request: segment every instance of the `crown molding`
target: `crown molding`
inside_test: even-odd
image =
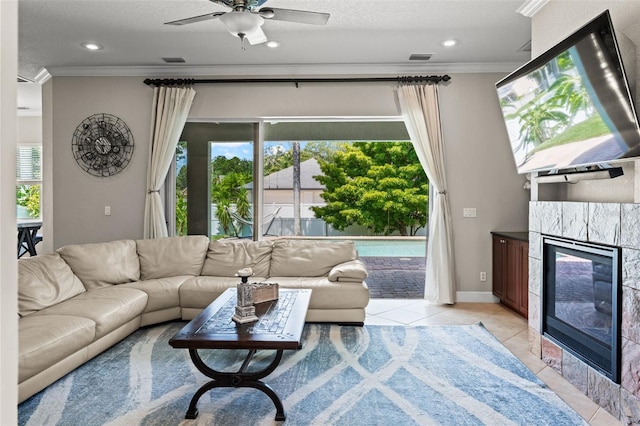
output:
[[[68,67],[50,67],[38,74],[36,81],[40,82],[39,77],[45,70],[48,77],[69,76],[96,76],[107,77],[130,76],[160,77],[171,76],[191,77],[204,76],[247,76],[336,75],[383,75],[435,73],[474,73],[511,72],[522,65],[524,61],[520,63],[508,62],[502,63],[450,63],[416,64],[399,63],[385,64],[316,64],[264,65],[260,66],[245,65],[183,66],[178,65],[166,66],[116,66],[98,67],[94,66]]]
[[[44,68],[40,70],[40,71],[34,78],[34,82],[35,82],[41,85],[47,82],[52,76],[46,68]]]
[[[548,0],[527,0],[515,11],[523,15],[523,16],[531,18],[550,1]]]

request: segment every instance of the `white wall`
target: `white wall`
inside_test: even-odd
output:
[[[625,67],[636,68],[636,78],[640,69],[640,11],[640,2],[633,0],[618,1],[612,0],[582,0],[578,3],[570,0],[550,0],[532,19],[532,57],[536,57],[554,45],[604,11],[609,9],[616,34],[622,37],[626,36],[636,46],[636,64],[625,64]],[[555,187],[556,192],[549,197],[543,197],[542,199],[613,202],[640,202],[640,188],[635,188],[637,178],[635,170],[640,168],[640,162],[631,161],[622,163],[625,177],[610,180],[594,181],[584,181],[574,185],[543,185]],[[640,85],[636,83],[636,110],[640,105]]]
[[[54,249],[65,244],[103,241],[118,238],[141,238],[148,149],[150,112],[152,89],[142,84],[143,78],[125,77],[54,77],[51,92],[53,163],[53,201]],[[523,178],[516,174],[498,107],[494,84],[503,74],[453,74],[451,82],[440,89],[443,128],[446,150],[450,197],[454,216],[453,224],[456,243],[458,290],[491,292],[491,249],[490,230],[513,231],[527,229],[527,203],[529,196],[522,188]],[[271,117],[397,117],[399,113],[392,84],[301,84],[299,89],[292,85],[199,85],[189,119],[233,119]],[[77,166],[71,154],[71,137],[76,126],[87,116],[99,112],[106,112],[117,115],[129,125],[135,137],[136,149],[133,161],[123,175],[104,180],[91,177]],[[462,219],[462,207],[477,207],[478,219]],[[488,282],[479,282],[479,271],[489,272]],[[105,205],[112,205],[112,215],[106,218],[103,213]],[[47,97],[45,93],[43,114],[47,116]]]
[[[16,235],[15,181],[16,175],[15,162],[17,126],[16,108],[17,104],[16,84],[17,66],[17,8],[17,1],[0,1],[0,77],[0,295],[0,425],[8,425],[17,424],[17,347],[18,343],[17,332]]]

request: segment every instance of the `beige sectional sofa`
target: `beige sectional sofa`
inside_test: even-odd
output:
[[[365,282],[367,272],[351,241],[318,241],[278,239],[266,241],[231,240],[210,241],[204,235],[147,240],[125,240],[91,244],[64,246],[54,253],[18,260],[19,362],[19,402],[23,401],[141,327],[166,321],[191,319],[225,290],[236,285],[239,281],[235,274],[240,268],[251,267],[255,275],[251,281],[267,280],[279,283],[281,288],[304,288],[313,290],[306,321],[363,324],[370,293]]]

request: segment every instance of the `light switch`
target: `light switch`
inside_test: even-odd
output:
[[[463,208],[463,217],[468,218],[473,218],[477,217],[477,213],[476,208]]]
[[[111,211],[110,206],[105,206],[104,209],[104,214],[105,216],[109,216],[111,215]]]

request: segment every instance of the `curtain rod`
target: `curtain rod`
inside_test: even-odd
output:
[[[447,82],[451,80],[450,75],[432,75],[430,76],[409,76],[387,77],[365,77],[343,78],[251,78],[229,79],[145,79],[144,84],[152,86],[167,86],[182,85],[205,84],[249,83],[294,83],[297,88],[299,83],[327,83],[342,82],[346,83],[357,82],[386,82],[409,83],[431,83],[436,84],[442,82]]]

